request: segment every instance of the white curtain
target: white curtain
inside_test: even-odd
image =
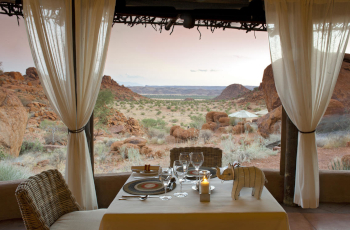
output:
[[[314,131],[326,110],[338,77],[349,37],[350,19],[350,0],[265,0],[265,8],[272,64],[276,88],[282,103],[288,115],[299,130],[299,140],[297,158],[296,180],[294,202],[304,208],[317,208],[319,204],[319,176],[317,150]]]
[[[28,37],[34,61],[42,84],[51,106],[56,113],[70,130],[78,130],[84,128],[92,113],[100,87],[106,58],[115,6],[115,0],[75,0],[74,10],[75,20],[75,26],[73,25],[72,0],[23,0],[23,10]],[[65,178],[70,189],[80,205],[85,210],[97,209],[97,200],[85,131],[75,133],[69,133],[68,139]],[[75,27],[75,39],[76,47],[73,46],[73,31]],[[76,58],[76,73],[75,75],[74,62]]]

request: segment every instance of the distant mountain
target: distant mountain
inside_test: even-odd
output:
[[[250,92],[251,91],[244,86],[240,84],[232,84],[228,86],[227,86],[218,97],[214,98],[214,100],[225,100],[235,98],[237,98],[244,94],[248,92]]]
[[[111,76],[104,75],[102,79],[101,85],[101,89],[107,89],[111,90],[117,100],[132,100],[149,99],[145,97],[134,92],[128,88],[123,86],[119,84],[110,77]]]
[[[207,96],[215,96],[219,95],[222,91],[222,89],[216,89],[214,90],[202,88],[197,88],[194,86],[188,86],[190,87],[183,86],[179,87],[167,86],[150,86],[140,87],[136,86],[134,87],[127,87],[130,89],[134,92],[143,95],[185,95],[192,96],[190,95]],[[193,88],[188,88],[191,87]]]
[[[121,85],[124,85],[125,87],[134,86],[143,86],[145,85],[134,82],[123,82],[119,81],[120,86]]]
[[[164,86],[152,85],[147,85],[144,87],[159,88],[170,88],[187,89],[197,89],[214,90],[223,90],[227,87],[225,86],[185,86],[169,85],[165,86],[164,84]]]
[[[250,90],[254,90],[256,88],[260,86],[249,86],[245,85],[243,86]]]

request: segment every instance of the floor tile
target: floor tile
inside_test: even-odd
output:
[[[286,213],[288,214],[288,218],[290,227],[290,230],[316,230],[303,215],[304,214],[298,213]]]
[[[302,213],[303,216],[318,230],[349,230],[350,228],[350,214],[327,213],[326,213]]]
[[[11,219],[13,220],[8,220],[0,221],[0,230],[25,230],[25,227],[22,219]]]

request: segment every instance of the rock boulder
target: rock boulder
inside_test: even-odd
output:
[[[28,118],[28,114],[25,108],[22,104],[20,100],[15,94],[4,88],[0,87],[0,146],[4,152],[14,157],[18,157],[21,147],[27,123]]]
[[[27,77],[28,77],[33,80],[38,80],[39,78],[38,73],[35,67],[30,67],[26,69],[26,73]]]
[[[267,114],[259,118],[257,122],[258,126],[258,133],[265,138],[267,138],[270,134],[274,133],[275,129],[275,124],[282,120],[282,106],[279,106],[279,107],[273,110]]]

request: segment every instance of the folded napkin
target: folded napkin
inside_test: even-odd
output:
[[[142,166],[131,166],[131,170],[134,171],[150,170],[159,170],[160,166],[152,166],[148,165],[144,165]]]

